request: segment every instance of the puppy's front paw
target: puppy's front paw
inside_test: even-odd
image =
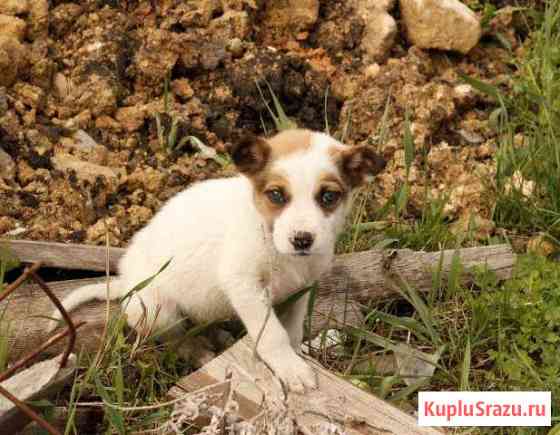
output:
[[[315,373],[311,367],[300,357],[292,351],[291,354],[285,355],[280,358],[278,358],[273,362],[271,361],[272,368],[276,374],[290,391],[301,394],[307,390],[317,388],[317,378]]]

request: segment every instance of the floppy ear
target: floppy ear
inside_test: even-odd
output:
[[[363,146],[356,146],[342,152],[340,159],[340,166],[342,174],[353,188],[363,184],[363,183],[367,174],[375,175],[382,171],[385,167],[386,163],[385,160],[368,147],[361,145]]]
[[[245,134],[235,139],[233,145],[230,150],[230,154],[235,165],[240,172],[248,176],[253,175],[261,171],[266,165],[269,159],[271,151],[270,145],[263,139],[251,134]]]

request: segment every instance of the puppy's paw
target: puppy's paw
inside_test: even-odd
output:
[[[280,359],[276,360],[272,367],[275,373],[290,391],[292,392],[301,394],[308,390],[317,388],[317,376],[311,367],[300,357],[293,352],[289,355],[285,355]]]

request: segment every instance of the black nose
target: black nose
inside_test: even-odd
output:
[[[295,235],[290,241],[296,250],[303,251],[309,249],[312,245],[314,240],[314,236],[308,232],[298,231]]]

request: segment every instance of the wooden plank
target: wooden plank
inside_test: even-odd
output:
[[[318,374],[318,388],[303,395],[292,394],[288,395],[288,407],[294,411],[298,424],[315,433],[310,429],[321,423],[334,422],[343,428],[350,435],[366,434],[433,435],[442,433],[432,428],[418,427],[414,418],[378,398],[363,391],[326,370],[314,361],[308,358],[309,363]],[[208,385],[225,381],[228,373],[232,376],[232,384],[238,397],[243,398],[240,408],[240,416],[248,420],[259,412],[263,397],[277,399],[283,397],[281,386],[269,370],[260,362],[254,359],[252,346],[249,338],[244,338],[222,354],[194,373],[182,379],[168,394],[173,398],[177,398]]]
[[[76,367],[75,356],[71,355],[65,368],[61,369],[59,367],[61,356],[48,360],[40,362],[2,382],[0,385],[22,402],[26,402],[35,401],[53,396],[70,380]],[[0,394],[0,428],[2,428],[2,433],[16,433],[27,425],[30,419],[10,401]]]
[[[335,324],[339,326],[345,324],[359,326],[361,321],[361,313],[357,306],[358,301],[366,302],[374,298],[389,296],[395,293],[395,289],[387,278],[387,271],[383,266],[384,254],[378,251],[367,251],[337,257],[332,272],[320,282],[311,329],[316,332],[330,327]],[[0,303],[0,313],[4,313],[3,323],[8,325],[8,334],[11,352],[10,359],[15,359],[37,346],[47,338],[46,329],[48,320],[36,316],[49,316],[52,312],[53,306],[44,293],[35,285],[27,285],[18,290],[6,301]],[[432,273],[438,266],[442,254],[443,256],[443,278],[448,274],[455,251],[444,251],[440,254],[397,250],[391,268],[418,290],[427,290],[431,289]],[[501,279],[509,277],[516,258],[509,247],[503,245],[464,249],[457,251],[466,271],[475,266],[485,265]],[[89,321],[78,333],[79,340],[78,345],[90,349],[95,349],[100,336],[105,317],[105,303],[91,302],[75,311],[72,318]],[[61,298],[82,286],[102,279],[76,280],[49,284],[55,293]],[[52,348],[52,352],[60,352],[66,340],[62,340],[60,344]],[[112,309],[119,309],[113,302]],[[465,279],[471,278],[467,272]]]
[[[27,263],[41,262],[45,267],[56,267],[66,269],[72,269],[98,271],[105,271],[106,248],[102,246],[36,241],[0,239],[0,245],[6,246],[17,255],[20,261]],[[119,258],[124,254],[125,248],[119,248],[109,247],[110,261],[110,271],[116,272]]]
[[[16,360],[35,349],[47,339],[51,334],[46,332],[49,319],[41,316],[51,316],[54,306],[44,292],[33,282],[20,287],[5,301],[0,303],[1,332],[7,335],[10,352],[9,357],[10,361]],[[333,326],[351,325],[356,326],[362,325],[363,316],[355,302],[339,295],[319,295],[316,300],[315,308],[312,319],[312,336],[323,330]],[[106,316],[105,314],[106,302],[93,301],[83,305],[71,313],[72,318],[76,321],[82,320],[88,323],[78,330],[76,349],[87,351],[95,351],[98,346]],[[106,278],[94,278],[47,283],[52,291],[61,299],[85,285],[98,282],[103,282]],[[63,351],[66,342],[65,338],[61,342],[48,349],[46,355],[53,356]],[[117,302],[111,302],[111,311],[116,314],[119,310]]]
[[[462,283],[468,283],[472,278],[473,268],[484,266],[495,273],[497,278],[501,280],[511,277],[513,267],[516,261],[516,256],[509,245],[502,244],[482,247],[464,248],[456,250],[447,250],[436,252],[413,251],[408,249],[394,250],[390,260],[388,251],[372,250],[337,256],[331,270],[320,282],[320,291],[325,294],[332,293],[340,293],[352,295],[361,300],[395,295],[395,286],[387,279],[390,274],[399,276],[418,291],[429,291],[432,286],[433,273],[437,270],[441,261],[443,281],[447,280],[454,256],[457,254],[464,271]]]
[[[426,291],[431,288],[433,274],[442,259],[442,272],[444,277],[448,274],[451,267],[453,257],[456,252],[466,272],[465,281],[473,277],[470,273],[473,267],[486,265],[500,280],[510,277],[516,257],[509,245],[493,245],[492,246],[468,248],[456,250],[446,250],[439,252],[417,252],[407,249],[395,250],[390,261],[387,257],[387,251],[379,250],[371,250],[336,256],[332,269],[320,281],[320,290],[323,294],[338,293],[355,296],[359,299],[388,296],[395,293],[395,288],[387,279],[387,264],[391,265],[391,272],[400,276],[419,291]],[[4,244],[14,251],[21,261],[26,262],[42,261],[45,266],[100,271],[105,271],[105,248],[96,246],[42,242],[10,240],[0,240],[0,244]],[[124,248],[110,248],[110,270],[116,272],[118,261],[124,252]]]
[[[21,286],[4,301],[0,303],[0,333],[7,335],[9,350],[9,360],[14,361],[34,350],[43,343],[53,334],[46,331],[50,320],[41,316],[50,316],[54,310],[54,306],[48,296],[34,283]],[[105,320],[105,302],[91,302],[84,305],[73,312],[72,316],[74,320],[82,319],[89,322],[78,330],[75,350],[95,351],[99,344]],[[57,297],[62,298],[81,286],[100,281],[100,279],[85,279],[47,283]],[[48,349],[45,356],[53,356],[59,354],[63,351],[67,343],[66,337]],[[119,309],[118,304],[112,302],[111,308],[115,313]]]

